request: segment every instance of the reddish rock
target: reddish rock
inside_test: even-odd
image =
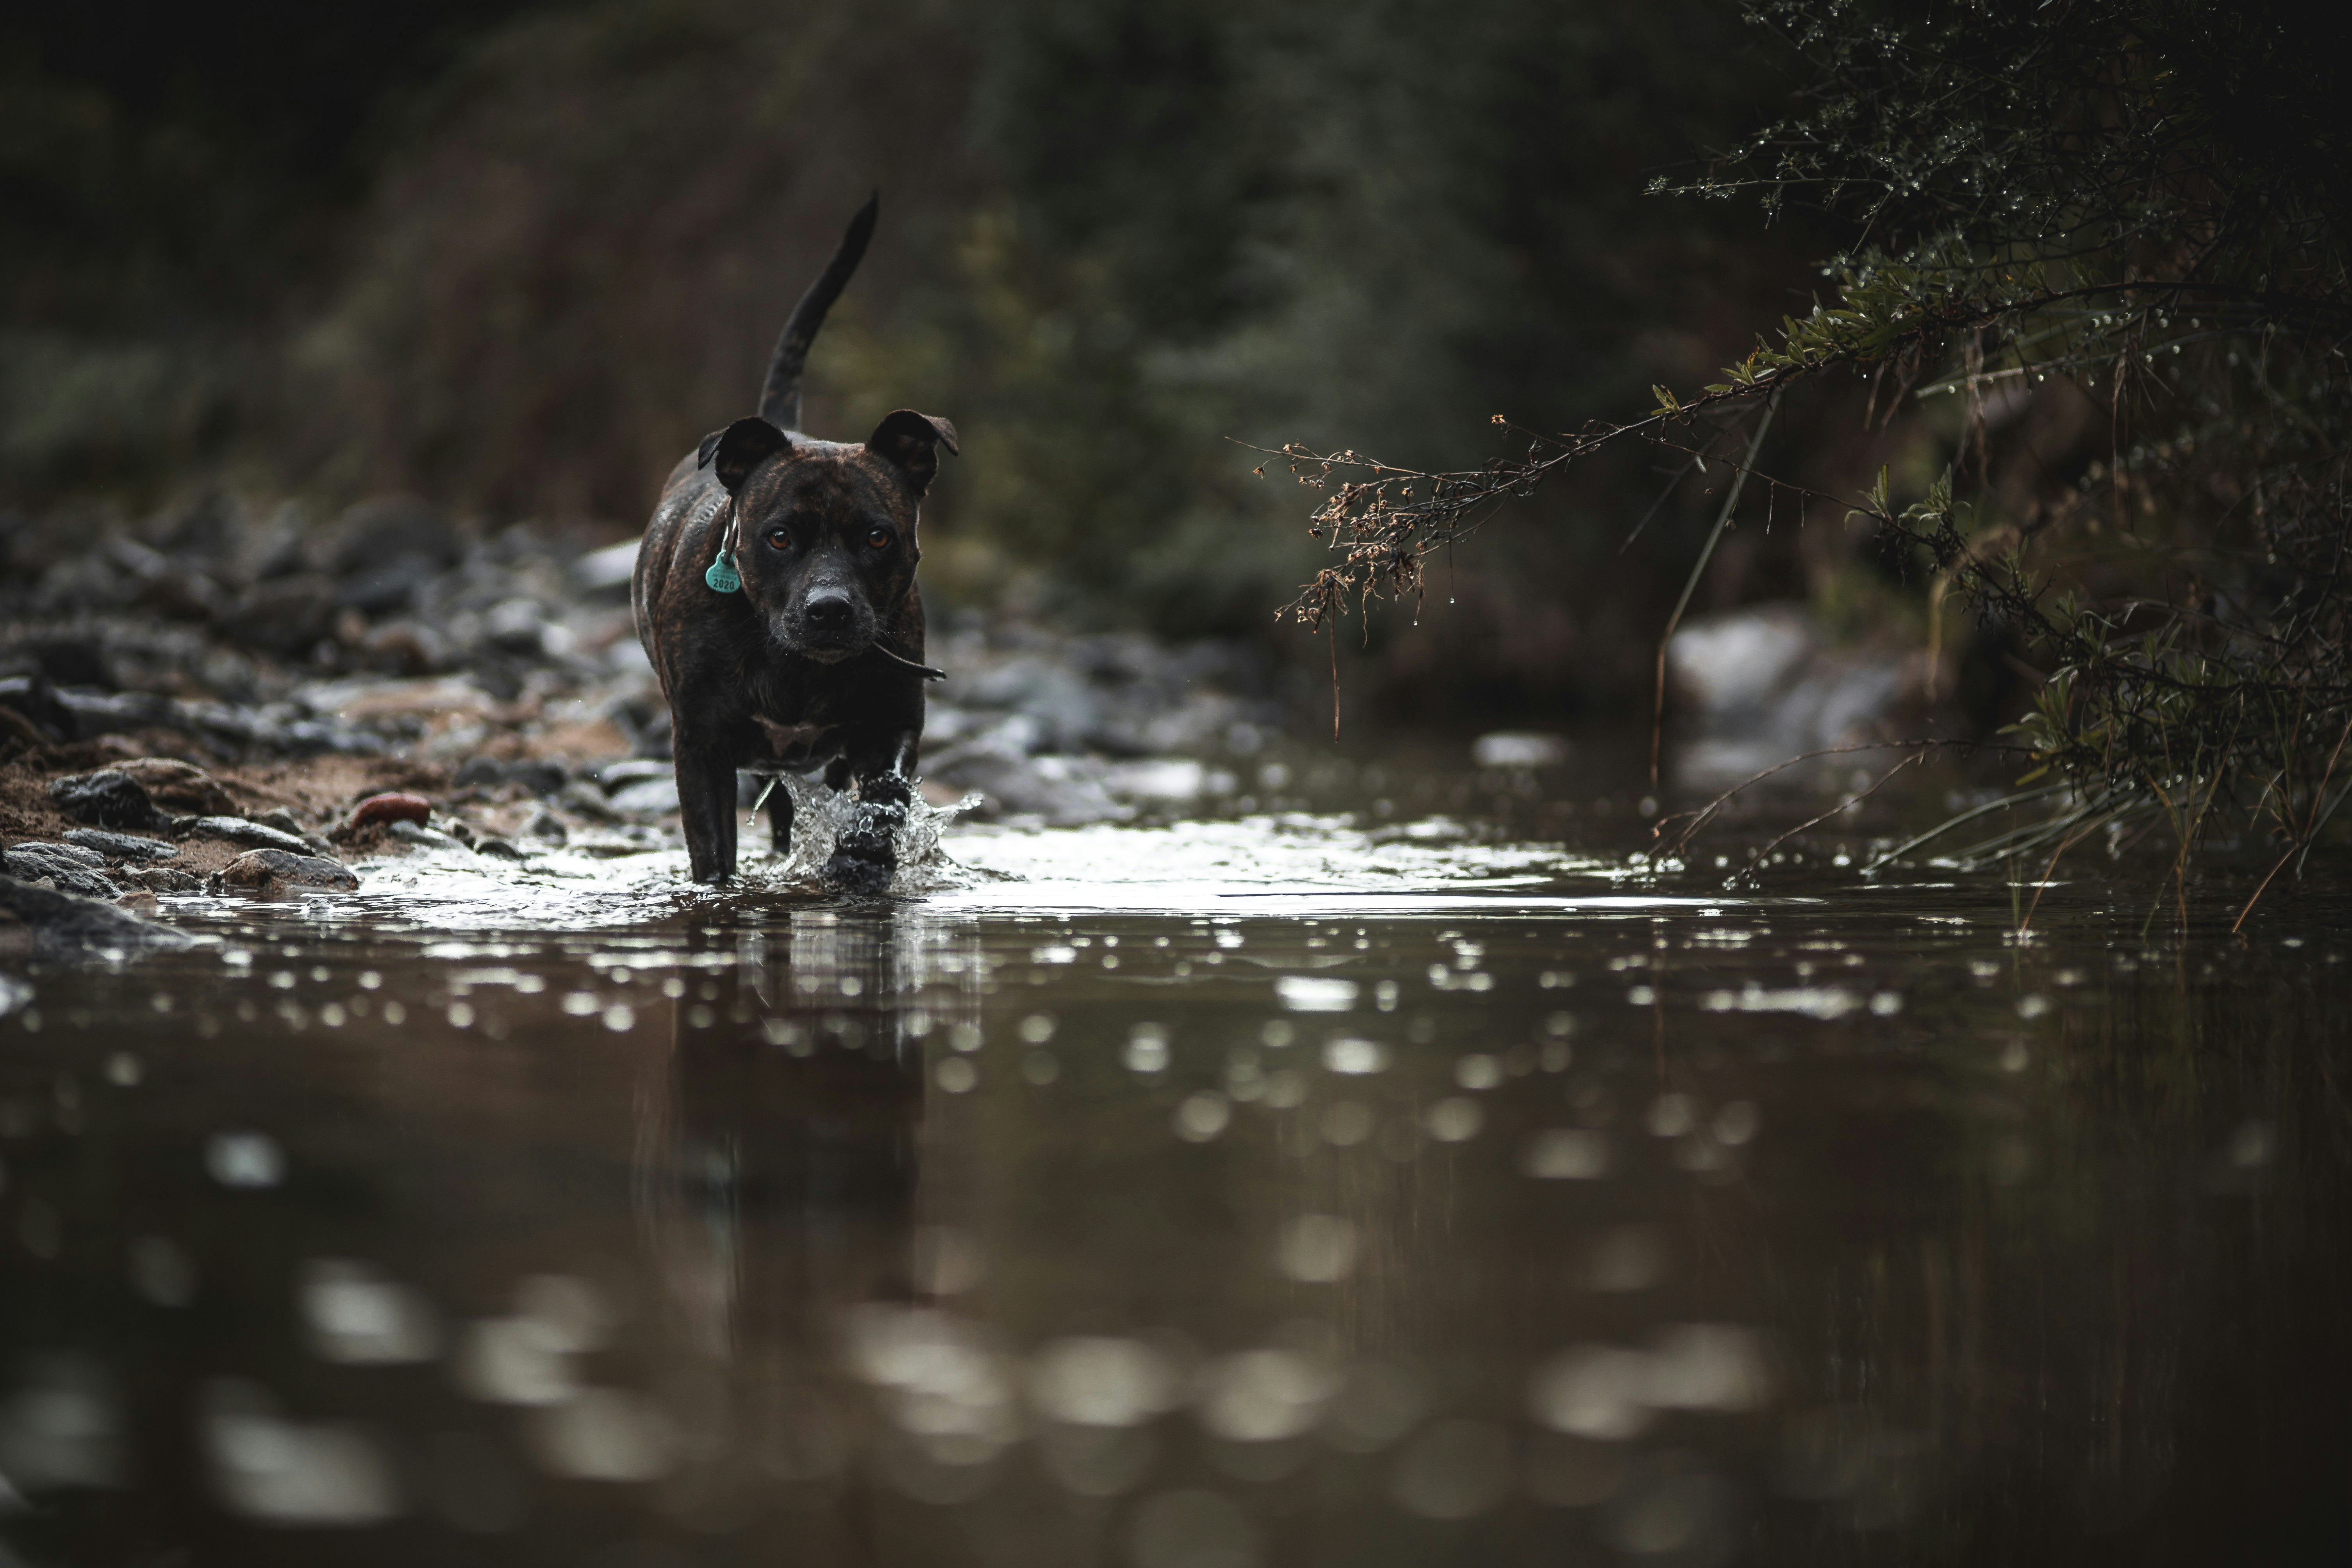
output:
[[[386,793],[371,796],[359,804],[346,826],[354,829],[376,823],[410,822],[422,825],[427,822],[431,815],[430,804],[421,796],[402,793]]]

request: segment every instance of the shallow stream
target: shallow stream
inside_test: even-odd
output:
[[[0,1531],[24,1563],[835,1563],[1131,1565],[2314,1561],[2347,1545],[2352,1384],[2352,923],[2336,898],[2303,891],[2248,945],[2228,938],[2222,900],[2151,921],[2146,874],[2044,888],[2027,938],[2000,875],[1788,868],[1755,894],[1628,876],[1622,860],[1446,821],[1307,814],[1051,832],[957,826],[930,893],[863,911],[754,887],[723,898],[683,889],[679,855],[550,856],[521,879],[425,857],[379,871],[356,897],[182,907],[187,952],[34,969],[0,1031]]]

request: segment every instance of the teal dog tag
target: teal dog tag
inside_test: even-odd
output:
[[[713,591],[721,594],[731,594],[740,591],[741,582],[739,574],[722,550],[714,559],[705,574],[706,584]]]

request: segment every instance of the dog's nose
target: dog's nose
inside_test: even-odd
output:
[[[846,595],[835,592],[813,595],[806,600],[803,612],[805,620],[812,630],[831,632],[846,629],[851,623],[853,616],[851,601]]]

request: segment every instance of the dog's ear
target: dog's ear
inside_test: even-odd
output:
[[[737,420],[723,431],[705,437],[698,450],[698,466],[712,468],[725,490],[732,496],[743,482],[765,459],[793,445],[785,433],[763,418],[753,416]]]
[[[866,440],[866,448],[902,472],[919,495],[926,492],[938,469],[937,446],[942,443],[952,455],[960,453],[957,434],[950,420],[902,408],[885,416]]]

